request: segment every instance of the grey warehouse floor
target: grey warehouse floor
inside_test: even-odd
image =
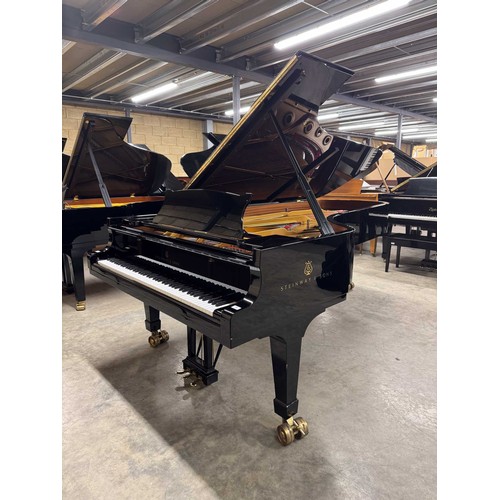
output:
[[[87,274],[87,310],[76,312],[72,295],[63,295],[63,498],[67,500],[108,499],[313,499],[381,499],[424,500],[436,498],[436,309],[437,271],[418,267],[424,251],[403,248],[400,269],[394,268],[394,256],[388,273],[384,272],[384,261],[367,253],[354,255],[354,288],[345,302],[330,308],[310,324],[303,341],[298,394],[299,412],[309,423],[309,436],[286,447],[279,445],[274,433],[281,420],[273,411],[274,388],[268,339],[255,340],[233,350],[223,349],[218,365],[220,381],[200,390],[186,387],[177,372],[186,353],[185,325],[162,315],[162,327],[170,332],[170,342],[153,349],[148,345],[142,303]]]

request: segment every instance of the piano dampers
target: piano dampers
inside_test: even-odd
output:
[[[177,228],[181,234],[185,230],[209,233],[214,236],[226,237],[240,239],[244,233],[242,220],[244,211],[250,200],[250,194],[240,195],[225,192],[192,189],[179,191],[167,191],[165,200],[158,214],[153,218],[152,223],[161,226],[165,226],[170,229]]]

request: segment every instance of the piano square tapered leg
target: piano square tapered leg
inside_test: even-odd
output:
[[[70,294],[74,292],[73,276],[71,268],[71,264],[69,256],[63,253],[62,256],[62,275],[63,279],[62,281],[62,285],[66,293]]]
[[[63,279],[66,284],[66,289],[69,293],[74,292],[76,301],[76,310],[80,311],[85,310],[86,306],[85,280],[84,275],[84,257],[89,248],[85,246],[75,245],[68,254],[63,254]]]
[[[275,412],[285,420],[296,414],[298,409],[298,400],[296,396],[297,392],[301,347],[302,337],[299,336],[285,339],[279,337],[270,337],[273,370],[275,390],[274,408]]]
[[[169,336],[166,330],[161,330],[160,314],[159,310],[145,303],[144,302],[145,316],[146,316],[145,323],[146,329],[151,332],[151,336],[149,337],[148,341],[151,347],[156,347],[162,343],[169,340]]]

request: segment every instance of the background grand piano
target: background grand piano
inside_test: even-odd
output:
[[[215,368],[222,346],[233,348],[257,338],[270,338],[275,391],[274,410],[284,421],[277,429],[278,440],[285,445],[309,432],[305,419],[295,417],[298,409],[297,389],[302,338],[310,322],[327,308],[344,300],[351,284],[353,256],[353,229],[328,219],[316,199],[370,167],[381,151],[332,136],[317,123],[319,106],[352,75],[352,71],[299,51],[289,62],[273,82],[209,157],[183,190],[167,192],[163,206],[156,215],[114,219],[110,221],[111,246],[88,255],[91,274],[144,302],[149,342],[153,347],[169,338],[161,328],[160,311],[187,325],[188,355],[183,361],[184,370],[207,385],[217,381],[218,372]],[[213,341],[220,344],[214,357]],[[298,208],[287,210],[289,204]]]
[[[374,208],[368,212],[368,217],[371,222],[382,226],[383,247],[382,256],[386,261],[386,271],[388,268],[390,236],[403,234],[408,236],[408,245],[419,249],[419,238],[422,242],[422,248],[426,249],[425,257],[422,262],[423,266],[436,267],[436,261],[429,259],[429,242],[437,244],[437,161],[427,167],[394,146],[388,147],[394,154],[394,162],[412,177],[401,179],[400,183],[386,192],[379,193],[379,200],[384,201],[384,205]]]
[[[63,190],[62,235],[63,287],[69,293],[75,292],[76,310],[85,310],[86,301],[83,261],[85,253],[96,246],[108,243],[107,218],[111,216],[156,213],[161,206],[167,186],[176,180],[170,172],[171,162],[167,157],[149,150],[146,146],[141,146],[125,143],[124,138],[132,121],[129,117],[110,116],[91,113],[84,113],[76,142],[69,160],[63,152]]]

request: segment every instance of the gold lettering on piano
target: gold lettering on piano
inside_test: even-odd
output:
[[[329,278],[333,276],[333,271],[331,271],[322,273],[316,277],[312,277],[312,276],[282,285],[280,287],[281,292],[310,283],[314,280]],[[312,265],[311,267],[311,273],[312,271]]]
[[[313,270],[312,261],[306,261],[305,264],[304,273],[306,276],[310,276],[312,274]]]

